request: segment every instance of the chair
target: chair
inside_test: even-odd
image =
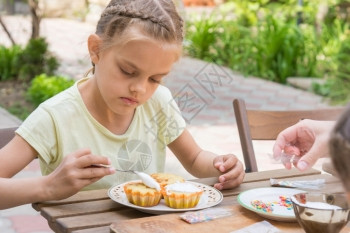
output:
[[[8,142],[12,140],[15,135],[15,129],[16,131],[17,127],[12,127],[10,128],[1,128],[0,131],[0,148],[4,147]]]
[[[243,99],[233,99],[233,107],[235,114],[237,126],[240,138],[241,146],[243,154],[246,172],[254,172],[258,171],[252,140],[275,140],[280,132],[286,128],[295,124],[302,119],[325,120],[335,120],[338,118],[345,108],[343,107],[328,108],[324,109],[306,110],[271,111],[257,110],[248,110]],[[333,174],[332,167],[330,164],[324,164],[323,169],[324,170]]]

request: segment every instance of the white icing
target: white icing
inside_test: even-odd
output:
[[[140,177],[142,181],[147,187],[154,188],[159,191],[160,191],[160,187],[159,183],[154,180],[151,176],[145,173],[136,171],[134,172]]]
[[[305,207],[317,209],[332,210],[343,209],[340,207],[335,205],[327,204],[329,203],[317,202],[312,202],[308,201],[304,204],[297,201],[296,198],[292,197],[293,201],[299,205]]]
[[[317,202],[306,202],[306,204],[300,204],[303,206],[311,208],[324,209],[336,210],[337,209],[343,209],[340,207],[335,205],[327,204],[329,203]]]
[[[178,182],[166,186],[166,191],[168,195],[169,193],[169,191],[183,192],[190,193],[200,192],[201,190],[201,189],[189,183],[184,183]]]

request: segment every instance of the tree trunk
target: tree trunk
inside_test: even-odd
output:
[[[4,30],[10,40],[12,44],[13,45],[15,45],[16,44],[12,36],[8,30],[6,26],[1,17],[1,14],[0,17],[0,23]]]
[[[40,35],[40,25],[41,17],[39,14],[39,7],[38,0],[28,0],[29,8],[30,6],[30,11],[32,19],[32,32],[31,39],[34,39],[39,37]]]

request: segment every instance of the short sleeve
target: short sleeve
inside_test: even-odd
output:
[[[57,142],[56,131],[54,121],[50,113],[41,105],[29,115],[17,130],[16,133],[29,143],[38,153],[38,157],[46,163],[49,164],[54,162],[58,159],[55,157],[57,150]]]

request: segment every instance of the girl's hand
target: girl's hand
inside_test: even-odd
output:
[[[57,200],[67,198],[81,190],[84,187],[97,181],[107,175],[115,174],[115,170],[112,168],[94,167],[91,165],[96,164],[110,165],[110,161],[108,158],[91,154],[91,151],[88,149],[81,149],[65,157],[59,167],[58,167],[50,174],[46,177],[44,186],[45,188],[44,190],[48,200]]]
[[[237,159],[237,157],[231,154],[227,154],[229,155],[222,155],[217,157],[213,160],[213,164],[216,169],[222,173],[223,174],[219,176],[219,183],[218,183],[213,186],[219,190],[226,189],[230,189],[236,187],[242,183],[245,173],[243,168],[243,164]]]

